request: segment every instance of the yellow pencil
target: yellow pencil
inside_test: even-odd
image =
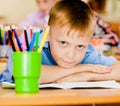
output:
[[[45,32],[43,36],[42,40],[38,49],[38,52],[41,52],[43,47],[48,35],[49,31],[49,26],[45,31]]]

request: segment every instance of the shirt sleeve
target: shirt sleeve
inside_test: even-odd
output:
[[[103,55],[99,53],[98,52],[92,45],[89,45],[88,49],[84,58],[82,62],[82,64],[99,64],[103,65],[110,66],[116,62],[116,60],[113,56],[109,56],[109,57]]]

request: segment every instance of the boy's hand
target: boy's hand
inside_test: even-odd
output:
[[[78,72],[87,72],[99,73],[103,74],[104,73],[110,73],[112,70],[112,68],[107,66],[101,65],[95,64],[97,65],[93,64],[81,64],[83,65],[79,64],[78,67],[77,65],[75,70]],[[80,70],[81,71],[79,71],[79,70]]]
[[[103,80],[100,76],[104,75],[105,76],[109,74],[112,70],[112,68],[110,67],[105,66],[101,65],[86,64],[82,65],[80,65],[76,66],[78,73],[76,73],[69,75],[57,80],[56,82],[58,83],[67,82],[74,82],[79,81],[77,82],[82,81],[93,81],[98,79],[95,77],[97,76],[101,78],[97,80],[102,80]]]
[[[107,66],[101,65],[97,65],[93,64],[95,65],[91,64],[87,64],[86,67],[88,70],[88,71],[98,73],[102,73],[100,74],[104,73],[108,73],[112,71],[112,68],[111,68]]]
[[[91,81],[92,77],[92,74],[94,73],[84,72],[83,73],[79,73],[70,75],[55,81],[55,83],[59,83],[68,82],[84,82]]]
[[[120,69],[119,71],[120,62],[116,62],[116,63],[109,67],[113,68],[111,69],[113,70],[109,73],[106,73],[102,74],[98,73],[84,72],[74,74],[70,75],[67,76],[56,81],[58,83],[69,82],[73,82],[77,81],[75,82],[79,81],[77,82],[82,81],[94,81],[109,80],[113,80],[120,81]]]
[[[66,77],[66,78],[68,77],[69,80],[69,77],[68,76],[72,76],[70,77],[70,81],[71,79],[72,81],[71,77],[73,77],[75,78],[72,78],[76,80],[76,78],[74,76],[74,75],[79,77],[78,78],[77,81],[91,80],[91,76],[93,80],[93,74],[97,74],[102,75],[106,74],[111,73],[112,69],[112,67],[109,67],[101,65],[85,64],[79,64],[71,68],[65,68],[58,66],[54,66],[42,65],[42,71],[40,79],[40,83],[48,83],[60,80],[61,79]],[[85,74],[84,77],[83,76],[82,78],[83,74]],[[89,77],[88,75],[89,72]],[[82,75],[80,76],[77,75]],[[46,77],[47,76],[49,77]]]

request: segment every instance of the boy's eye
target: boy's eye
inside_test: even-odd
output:
[[[64,46],[67,44],[65,41],[60,41],[60,43],[63,47]]]
[[[78,49],[83,49],[85,47],[82,45],[78,45]]]

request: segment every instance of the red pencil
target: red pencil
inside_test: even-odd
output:
[[[33,29],[31,25],[30,27],[30,39],[32,39],[33,31]]]

